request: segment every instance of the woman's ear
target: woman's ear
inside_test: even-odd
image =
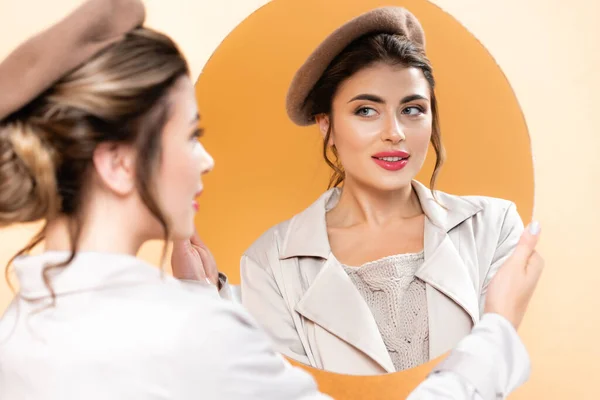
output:
[[[131,194],[136,189],[135,174],[135,152],[131,146],[109,142],[103,142],[98,145],[94,151],[93,158],[94,167],[102,183],[111,191],[120,196],[125,196]]]
[[[315,121],[316,123],[319,127],[321,133],[324,139],[326,138],[330,127],[330,119],[329,115],[324,114],[320,114],[316,116],[315,117]],[[331,133],[329,136],[329,141],[328,146],[332,146],[334,145],[333,136]]]

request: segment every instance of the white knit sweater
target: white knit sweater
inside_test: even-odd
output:
[[[426,290],[425,283],[415,276],[416,271],[422,264],[424,260],[423,252],[411,254],[403,254],[386,257],[367,263],[359,267],[344,266],[344,268],[371,309],[379,330],[397,371],[412,368],[429,361],[429,335]]]

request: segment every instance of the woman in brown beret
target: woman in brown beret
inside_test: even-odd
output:
[[[220,298],[227,297],[227,283],[219,277],[214,261],[197,237],[190,239],[194,231],[193,218],[202,186],[200,176],[213,168],[213,160],[199,142],[198,113],[187,63],[169,37],[143,27],[144,8],[139,0],[90,0],[61,22],[24,43],[0,64],[0,226],[44,219],[44,228],[13,261],[20,289],[0,321],[0,398],[13,400],[178,399],[266,400],[323,399],[310,375],[289,365],[275,350],[253,319],[237,304]],[[511,328],[484,320],[410,397],[415,399],[452,398],[487,399],[506,392],[523,381],[527,375],[526,352]],[[487,311],[518,319],[522,316],[540,271],[541,261],[534,253],[537,235],[525,234],[520,252],[511,259],[495,281],[495,308]],[[177,276],[195,281],[176,279],[135,257],[142,244],[151,239],[177,240],[172,263]],[[44,252],[31,256],[32,248],[44,240]],[[488,373],[472,374],[474,366]]]
[[[481,196],[457,196],[435,191],[435,182],[444,160],[433,70],[425,52],[425,35],[417,18],[401,7],[384,7],[367,12],[339,27],[318,46],[297,72],[289,88],[286,111],[293,122],[302,126],[316,124],[323,136],[325,160],[333,171],[330,187],[315,203],[299,214],[267,231],[244,253],[241,264],[243,304],[276,341],[279,350],[286,356],[314,367],[340,373],[368,375],[406,370],[443,355],[465,337],[483,316],[489,283],[515,247],[524,228],[513,202]],[[414,179],[424,163],[430,144],[434,148],[436,160],[429,188]]]

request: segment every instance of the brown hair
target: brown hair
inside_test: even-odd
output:
[[[430,181],[430,189],[434,192],[435,182],[445,158],[445,152],[442,142],[439,124],[438,107],[435,92],[435,83],[431,64],[423,49],[403,36],[383,33],[375,33],[363,36],[357,39],[345,48],[329,65],[326,70],[308,95],[305,104],[312,104],[311,114],[315,116],[321,114],[332,115],[332,101],[340,85],[347,79],[359,71],[377,62],[421,69],[429,85],[431,92],[432,127],[431,143],[436,153],[435,168]],[[329,183],[329,188],[338,186],[345,180],[345,173],[339,159],[335,146],[329,148],[328,144],[333,127],[333,120],[331,117],[329,127],[323,146],[323,153],[326,163],[334,170]],[[329,158],[329,151],[333,152],[334,160]]]
[[[146,28],[138,28],[125,36],[122,40],[104,50],[57,82],[48,90],[22,109],[0,122],[0,226],[46,219],[46,225],[15,257],[29,252],[44,239],[47,223],[59,215],[70,217],[71,256],[67,261],[58,265],[46,267],[44,277],[48,286],[48,271],[69,264],[76,255],[81,228],[81,208],[96,146],[103,142],[128,143],[138,149],[139,156],[136,161],[136,186],[144,203],[163,227],[165,240],[169,237],[169,226],[156,201],[152,179],[160,161],[160,140],[162,130],[168,118],[167,92],[180,77],[189,74],[187,63],[173,41],[164,35]],[[8,266],[5,274],[8,280]]]

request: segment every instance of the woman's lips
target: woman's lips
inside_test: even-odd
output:
[[[407,164],[410,157],[410,154],[404,151],[387,151],[374,154],[372,158],[376,164],[385,169],[389,171],[397,171],[403,169]]]

